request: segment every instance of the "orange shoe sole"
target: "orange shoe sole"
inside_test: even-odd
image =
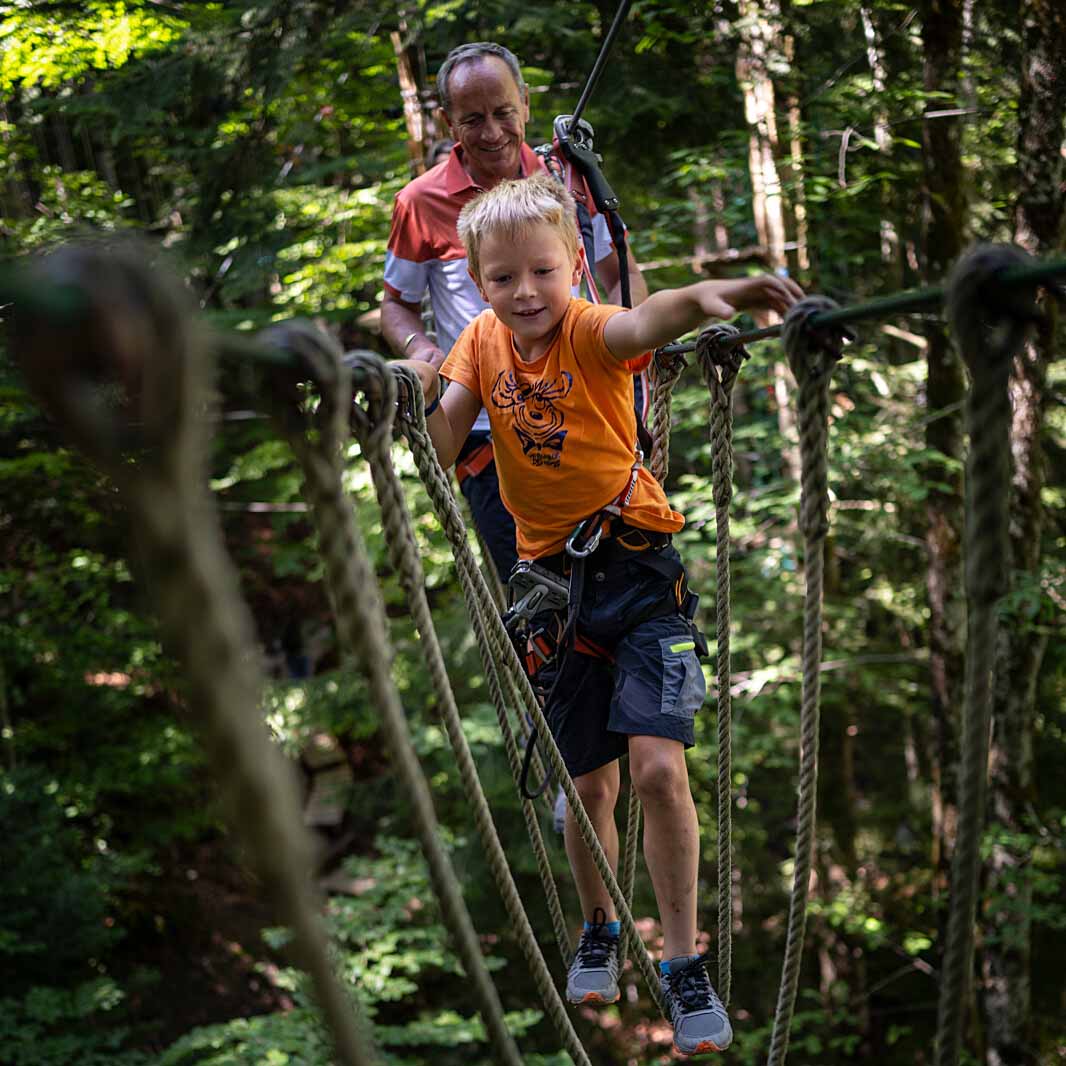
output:
[[[580,1000],[573,1005],[582,1005],[588,1003],[593,1003],[603,1005],[609,1005],[617,1002],[620,998],[620,993],[614,997],[609,999],[595,992],[589,992]]]
[[[689,1056],[710,1052],[719,1052],[724,1050],[711,1041],[703,1041],[693,1051],[687,1052],[681,1049],[675,1042],[672,1047],[678,1055]]]

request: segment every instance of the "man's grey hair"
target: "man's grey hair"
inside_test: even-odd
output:
[[[518,88],[520,96],[525,99],[526,89],[518,60],[512,52],[503,46],[493,42],[475,42],[458,46],[449,52],[438,71],[437,78],[437,92],[439,104],[445,112],[450,114],[451,102],[448,87],[448,80],[455,68],[460,64],[491,56],[500,59],[506,64],[512,75]]]

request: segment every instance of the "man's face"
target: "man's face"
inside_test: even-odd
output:
[[[529,117],[528,94],[523,97],[507,65],[496,56],[486,56],[459,64],[449,75],[448,84],[451,106],[445,117],[452,136],[463,148],[464,160],[472,178],[483,188],[492,188],[500,180],[518,177],[525,124]]]

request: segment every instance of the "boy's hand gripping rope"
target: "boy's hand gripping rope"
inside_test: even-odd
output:
[[[131,246],[84,245],[61,248],[31,268],[38,288],[61,284],[82,294],[80,313],[59,319],[19,305],[14,313],[13,346],[36,393],[85,452],[114,480],[131,515],[131,525],[168,642],[185,666],[189,710],[200,726],[227,808],[284,923],[293,930],[292,960],[310,975],[334,1043],[336,1058],[347,1066],[372,1066],[379,1061],[364,1015],[334,974],[309,877],[312,847],[302,822],[295,775],[267,734],[259,708],[262,674],[252,619],[239,594],[237,574],[225,551],[213,500],[207,491],[205,418],[211,378],[204,338],[199,335],[184,287],[152,267],[146,253]]]
[[[769,1066],[781,1066],[786,1058],[804,944],[807,901],[815,838],[818,758],[822,599],[823,591],[824,542],[828,529],[828,494],[827,449],[829,385],[832,371],[842,354],[842,338],[851,335],[837,326],[823,332],[811,327],[810,318],[837,306],[830,298],[812,295],[794,305],[787,314],[782,329],[783,342],[789,365],[798,383],[798,414],[802,473],[801,480],[800,526],[805,542],[804,560],[805,580],[801,722],[797,842],[785,953],[768,1059]]]
[[[380,592],[354,512],[354,506],[342,483],[352,397],[351,375],[332,339],[294,322],[265,331],[263,339],[298,356],[303,371],[275,368],[269,374],[271,407],[303,470],[306,496],[311,506],[327,576],[326,583],[342,647],[359,661],[369,681],[372,701],[380,711],[394,766],[410,801],[415,825],[441,911],[455,945],[497,1057],[511,1066],[520,1066],[523,1060],[503,1017],[503,1009],[481,953],[478,938],[449,857],[442,844],[429,786],[420,766],[391,671],[393,657]],[[372,446],[390,442],[396,389],[390,376],[365,383],[385,388],[382,406],[387,415],[366,434]],[[297,387],[308,378],[316,385],[320,399],[316,410],[311,410]]]
[[[980,841],[984,823],[993,674],[996,655],[996,604],[1007,588],[1009,557],[1008,514],[1010,495],[1010,402],[1008,385],[1012,360],[1024,342],[1027,328],[1039,318],[1034,299],[1035,287],[1006,289],[996,282],[1005,271],[1027,266],[1033,261],[1016,246],[980,246],[959,260],[948,281],[947,312],[971,379],[966,415],[970,443],[966,469],[964,554],[966,591],[969,606],[959,788],[959,821],[952,867],[951,901],[938,1007],[937,1066],[956,1066],[959,1060],[964,1015],[970,1001]]]

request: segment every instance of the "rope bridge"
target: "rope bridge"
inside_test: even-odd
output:
[[[310,856],[291,769],[269,739],[257,707],[263,679],[254,647],[254,629],[205,483],[213,354],[241,359],[259,371],[259,394],[299,462],[325,565],[339,642],[364,671],[397,772],[406,790],[435,892],[498,1061],[514,1066],[524,1061],[509,1030],[448,854],[441,845],[430,790],[420,767],[390,668],[392,656],[385,613],[352,498],[342,488],[345,446],[353,431],[369,464],[391,559],[415,622],[441,717],[483,848],[538,994],[564,1048],[577,1066],[589,1063],[522,904],[466,739],[429,608],[417,544],[391,454],[395,432],[404,435],[450,545],[513,776],[522,776],[520,745],[536,730],[548,771],[558,780],[617,909],[627,948],[655,1003],[659,1001],[657,970],[635,927],[629,904],[635,872],[640,806],[632,792],[620,886],[603,853],[500,617],[498,596],[481,573],[446,473],[440,468],[426,430],[421,389],[410,372],[363,351],[344,356],[331,340],[304,323],[287,323],[264,332],[257,341],[208,335],[192,311],[184,287],[131,246],[65,247],[0,280],[0,296],[13,302],[11,344],[36,395],[81,449],[110,475],[122,494],[165,633],[187,672],[191,712],[198,717],[230,814],[284,923],[294,931],[295,962],[310,975],[341,1064],[367,1066],[381,1061],[366,1014],[335,977],[307,874]],[[813,296],[794,306],[782,326],[743,333],[726,324],[710,327],[694,345],[671,345],[657,352],[651,470],[662,481],[668,472],[672,390],[693,351],[710,395],[713,489],[717,527],[718,871],[718,989],[725,1004],[730,996],[732,907],[729,509],[732,492],[732,392],[751,342],[780,334],[797,383],[802,471],[800,525],[806,544],[797,844],[784,959],[768,1063],[785,1062],[802,954],[816,816],[823,555],[828,526],[828,400],[831,377],[853,321],[944,303],[971,375],[965,547],[969,624],[959,822],[938,1022],[938,1063],[959,1063],[963,1011],[972,965],[979,841],[984,812],[996,603],[1004,592],[1009,484],[1009,367],[1036,315],[1036,287],[1066,274],[1066,262],[1036,263],[1012,246],[986,246],[962,258],[945,286],[846,308]],[[521,799],[564,973],[573,952],[533,799]]]

